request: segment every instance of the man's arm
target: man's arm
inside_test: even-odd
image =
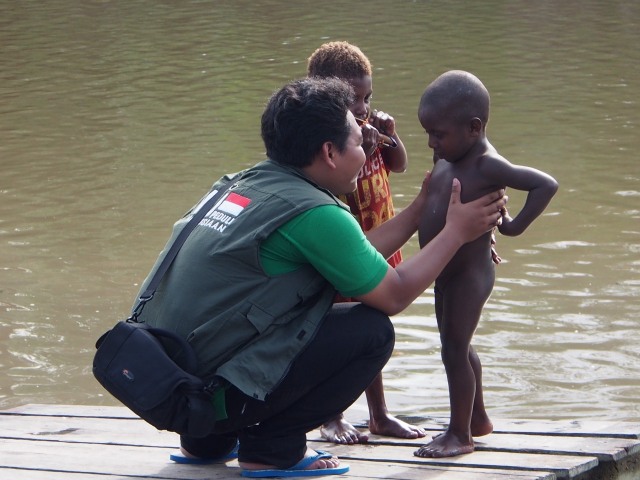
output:
[[[426,204],[427,188],[430,177],[430,172],[427,172],[422,184],[421,189],[414,201],[396,215],[377,227],[365,233],[366,237],[373,246],[386,258],[390,256],[403,246],[413,235],[417,231],[421,216]]]
[[[474,201],[462,204],[460,200],[460,182],[455,178],[453,185],[446,223],[442,231],[415,255],[405,260],[395,268],[389,267],[384,278],[372,291],[357,297],[359,301],[378,309],[389,315],[394,315],[402,311],[429,287],[462,245],[475,239],[497,225],[501,220],[501,211],[507,200],[503,190],[488,194]],[[419,214],[421,192],[416,201],[395,217],[369,232],[367,236],[375,247],[385,255],[390,247],[391,253],[402,245],[390,245],[408,234],[410,230],[416,231]]]

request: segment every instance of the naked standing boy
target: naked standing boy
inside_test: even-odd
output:
[[[529,192],[526,201],[521,211],[512,219],[505,209],[495,213],[503,218],[498,231],[507,236],[519,236],[544,210],[557,190],[558,184],[552,177],[536,169],[512,164],[498,153],[486,137],[490,100],[488,91],[477,77],[465,71],[449,71],[439,77],[427,87],[420,102],[418,118],[427,135],[436,160],[428,187],[427,203],[419,229],[420,247],[426,245],[444,227],[452,181],[455,177],[463,184],[461,202],[468,202],[498,188],[508,187]],[[495,267],[491,257],[491,231],[462,247],[444,269],[435,282],[435,309],[442,345],[442,357],[448,380],[451,412],[450,423],[447,431],[416,451],[414,455],[422,457],[447,457],[474,451],[473,437],[492,433],[493,426],[486,412],[483,398],[480,361],[470,342],[478,324],[483,307],[494,287]]]

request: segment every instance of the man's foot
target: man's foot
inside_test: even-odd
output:
[[[341,417],[339,417],[329,421],[320,427],[320,432],[323,439],[329,442],[340,444],[349,444],[368,443],[368,435],[364,434],[358,430],[352,425]]]
[[[369,424],[369,429],[372,434],[399,438],[412,439],[421,438],[426,436],[426,431],[419,427],[411,425],[388,414],[379,419],[375,419],[371,418]]]
[[[474,446],[472,438],[470,441],[462,440],[457,436],[449,431],[436,437],[429,443],[421,447],[417,451],[413,452],[415,456],[427,458],[435,458],[450,457],[470,453],[474,451]]]
[[[272,465],[249,462],[239,462],[242,472],[242,476],[249,477],[257,477],[262,478],[284,476],[311,476],[334,474],[340,474],[348,471],[348,466],[340,467],[340,460],[336,457],[323,451],[317,451],[307,448],[305,455],[300,461],[293,466],[287,469],[280,469]]]
[[[239,445],[237,441],[236,443],[230,451],[211,457],[198,457],[188,452],[185,448],[181,447],[179,452],[171,453],[169,459],[177,463],[184,464],[206,464],[223,463],[237,458]]]

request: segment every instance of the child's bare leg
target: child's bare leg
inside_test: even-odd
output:
[[[389,414],[385,401],[382,375],[380,372],[365,391],[370,414],[369,429],[371,433],[379,435],[401,438],[412,439],[424,437],[426,433],[422,428],[408,424]]]
[[[448,380],[451,412],[449,427],[444,433],[436,437],[427,445],[421,447],[414,454],[421,457],[450,457],[473,452],[474,445],[470,430],[470,421],[475,393],[475,376],[468,360],[468,347],[463,349],[463,355],[454,352],[450,345],[443,345],[443,359]]]
[[[476,389],[473,406],[470,428],[472,436],[476,437],[486,435],[493,431],[493,425],[487,414],[484,404],[482,382],[482,366],[473,346],[471,346],[469,353],[469,360],[474,372],[476,385]]]
[[[471,340],[478,323],[482,309],[493,287],[493,272],[484,275],[477,271],[469,270],[448,281],[446,292],[438,291],[436,295],[436,313],[442,344],[442,357],[448,379],[451,412],[450,423],[446,432],[436,437],[428,444],[417,450],[414,454],[421,457],[448,457],[473,452],[474,446],[471,430],[471,421],[476,393],[476,373],[473,368],[480,365],[476,354],[471,354]],[[485,405],[480,404],[482,411]]]
[[[480,361],[472,345],[469,354],[469,360],[475,374],[476,388],[470,426],[471,436],[476,437],[483,436],[492,433],[493,429],[493,425],[486,411],[483,398],[482,377],[482,369]],[[443,434],[438,434],[438,436]]]

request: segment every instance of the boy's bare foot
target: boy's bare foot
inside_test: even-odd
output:
[[[305,470],[325,469],[336,468],[340,466],[340,461],[336,456],[332,456],[329,458],[321,458],[309,465]],[[250,462],[238,462],[240,467],[244,470],[269,470],[273,469],[276,470],[279,468],[272,465]],[[298,463],[302,463],[304,459],[317,456],[317,452],[309,448],[306,449],[305,456]]]
[[[427,458],[435,458],[450,457],[470,453],[474,451],[474,446],[472,438],[470,441],[462,440],[457,436],[449,431],[436,437],[429,443],[421,447],[417,451],[413,452],[415,456]]]
[[[487,435],[493,432],[494,427],[485,410],[479,411],[474,410],[472,416],[470,423],[470,430],[472,437],[479,437]],[[434,439],[442,435],[447,432],[443,432],[433,436]]]
[[[419,427],[411,425],[388,414],[379,419],[375,419],[371,418],[369,424],[369,429],[372,434],[393,437],[409,439],[421,438],[426,436],[426,431]]]
[[[471,435],[474,437],[478,437],[482,436],[487,435],[493,432],[493,424],[485,413],[481,415],[474,412],[473,416],[472,416],[470,425]]]
[[[322,438],[329,442],[340,444],[350,444],[367,443],[369,438],[368,435],[362,433],[342,417],[337,417],[337,418],[330,420],[320,427],[320,431]]]

